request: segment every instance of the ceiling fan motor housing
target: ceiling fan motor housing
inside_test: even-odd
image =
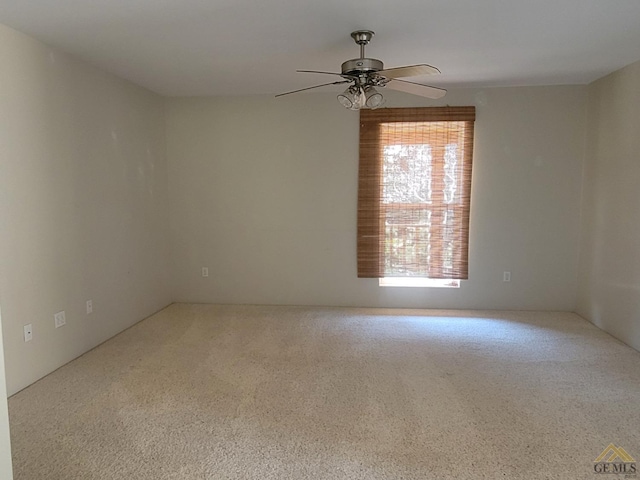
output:
[[[375,59],[367,58],[359,58],[355,59],[349,60],[343,63],[341,69],[343,75],[358,75],[383,70],[383,62],[379,60]]]

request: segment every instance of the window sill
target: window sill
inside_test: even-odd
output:
[[[379,287],[411,287],[434,288],[460,288],[460,280],[446,279],[433,279],[427,278],[405,277],[385,277],[379,279]]]

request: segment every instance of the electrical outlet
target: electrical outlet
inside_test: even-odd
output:
[[[202,267],[202,277],[208,277],[209,275],[209,271],[208,267]]]
[[[93,307],[92,300],[87,300],[86,303],[86,312],[87,314],[91,314],[93,311]]]
[[[24,342],[28,342],[32,340],[33,336],[33,333],[32,324],[26,324],[28,325],[24,325]]]
[[[503,274],[503,282],[510,282],[511,280],[511,272],[509,271],[504,271]]]
[[[65,311],[62,311],[55,314],[54,317],[55,328],[59,328],[66,324]]]

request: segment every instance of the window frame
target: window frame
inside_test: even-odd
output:
[[[363,278],[401,277],[395,272],[385,276],[385,240],[384,212],[401,204],[405,208],[410,208],[409,204],[394,203],[388,204],[383,203],[383,151],[385,146],[394,144],[384,143],[382,132],[383,124],[404,123],[447,122],[464,122],[464,134],[462,153],[463,185],[463,203],[460,207],[451,205],[446,207],[461,214],[460,226],[454,231],[462,240],[458,259],[452,272],[443,271],[443,255],[439,256],[439,264],[425,276],[406,275],[407,278],[423,278],[461,280],[468,279],[468,250],[469,226],[475,107],[425,107],[421,108],[389,108],[373,110],[360,110],[360,156],[358,198],[358,277]],[[434,170],[440,169],[435,182],[444,182],[444,161],[435,161]],[[442,202],[429,210],[436,215],[445,208],[445,204]],[[438,242],[434,242],[434,246],[438,249]],[[422,207],[427,204],[415,204]]]

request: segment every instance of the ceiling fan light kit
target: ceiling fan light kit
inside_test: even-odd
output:
[[[364,108],[374,109],[378,108],[384,104],[384,97],[372,86],[361,86],[351,85],[342,93],[337,96],[338,102],[346,108],[353,110],[358,110]]]
[[[360,58],[343,61],[340,73],[304,70],[297,70],[302,73],[316,73],[341,76],[344,80],[309,87],[277,95],[277,97],[325,86],[347,83],[352,83],[345,91],[337,96],[339,103],[346,108],[352,110],[359,110],[364,108],[373,109],[381,107],[385,101],[384,97],[376,88],[388,88],[432,99],[440,98],[446,94],[446,89],[406,81],[398,78],[406,77],[439,74],[439,70],[431,65],[423,64],[393,68],[385,70],[383,62],[377,59],[365,57],[365,47],[370,41],[375,32],[368,30],[359,30],[351,33],[351,36],[360,47]]]

